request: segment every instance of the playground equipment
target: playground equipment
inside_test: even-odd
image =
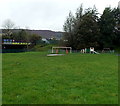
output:
[[[93,51],[93,53],[97,54],[101,54],[95,51]]]
[[[111,52],[110,48],[103,48],[102,53],[110,53]]]
[[[86,47],[85,49],[81,49],[81,53],[86,53],[87,51]]]
[[[90,47],[90,53],[94,53],[94,47]]]
[[[81,53],[89,53],[96,54],[100,54],[94,50],[94,47],[90,47],[90,48],[81,49]]]
[[[52,53],[54,53],[54,48],[56,50],[56,54],[60,53],[59,52],[59,49],[65,49],[66,50],[66,54],[70,53],[68,52],[70,51],[71,54],[72,52],[72,48],[70,47],[52,47]],[[69,49],[69,51],[67,50]]]
[[[65,51],[67,55],[69,52],[70,51],[70,53],[72,53],[72,48],[71,47],[52,47],[52,54],[48,54],[47,56],[62,56],[66,54],[59,54],[59,49],[65,49]],[[56,53],[54,53],[54,48]],[[69,48],[69,51],[68,51]],[[54,54],[53,53],[54,53]]]

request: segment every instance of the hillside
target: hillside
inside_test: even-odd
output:
[[[59,40],[62,38],[63,34],[63,32],[57,32],[49,30],[27,30],[28,33],[33,34],[37,34],[41,36],[43,38],[47,38],[47,39],[51,38],[55,38]],[[12,32],[17,32],[23,29],[12,29]],[[3,34],[5,31],[3,28],[2,30]]]
[[[33,34],[37,34],[41,36],[43,37],[41,38],[52,38],[61,39],[63,35],[63,32],[57,32],[49,30],[29,30],[29,32]]]

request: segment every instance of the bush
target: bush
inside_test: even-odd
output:
[[[118,47],[116,47],[115,50],[116,53],[120,53],[120,48]]]

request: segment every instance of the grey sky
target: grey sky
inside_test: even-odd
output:
[[[0,29],[5,20],[8,19],[12,20],[15,24],[15,25],[20,27],[21,28],[25,28],[27,27],[31,29],[38,29],[47,30],[62,31],[63,29],[63,25],[65,20],[68,15],[69,11],[71,10],[73,14],[75,13],[77,8],[79,7],[81,3],[83,3],[83,7],[86,8],[93,7],[94,4],[98,10],[99,14],[100,12],[101,14],[105,7],[110,6],[113,8],[118,6],[118,4],[119,0],[0,0]]]

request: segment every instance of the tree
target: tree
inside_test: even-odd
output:
[[[8,20],[5,20],[2,26],[4,28],[3,33],[4,31],[4,36],[7,36],[7,38],[11,38],[9,37],[13,34],[12,33],[11,29],[13,29],[15,25],[10,19],[6,19]]]
[[[81,5],[78,9],[77,7],[76,16],[76,20],[81,20],[81,19],[83,15],[83,5],[81,3]]]
[[[74,16],[73,16],[71,11],[70,10],[69,15],[66,20],[66,21],[63,26],[64,27],[64,31],[68,32],[72,32],[74,21]]]
[[[88,47],[92,47],[90,46],[96,47],[98,46],[99,32],[99,28],[97,22],[97,15],[96,10],[89,8],[88,8],[83,15],[77,25],[75,29],[76,41],[76,45],[74,45],[78,48],[77,49]]]
[[[29,42],[29,35],[26,31],[26,30],[23,29],[21,30],[20,31],[15,33],[16,32],[12,33],[11,38],[12,39],[16,40],[14,41],[25,42]]]
[[[64,41],[68,41],[64,43],[66,44],[64,45],[68,46],[72,46],[74,42],[74,39],[73,36],[74,38],[73,34],[73,30],[74,26],[73,28],[74,24],[74,17],[71,12],[70,10],[69,15],[66,20],[63,26],[64,32],[65,30],[64,35]]]
[[[65,23],[64,24],[64,40],[66,41],[65,45],[73,47],[73,49],[79,49],[92,46],[97,48],[102,49],[105,47],[110,47],[112,48],[119,47],[120,43],[120,9],[118,8],[111,9],[110,7],[106,7],[103,12],[103,13],[99,19],[98,14],[96,7],[86,9],[83,13],[83,9],[82,4],[77,10],[75,16],[76,14],[75,18],[70,12],[68,17],[67,18]]]
[[[116,20],[115,22],[114,14],[111,8],[109,7],[105,8],[105,10],[103,12],[102,17],[101,15],[99,23],[101,35],[100,38],[101,39],[100,42],[102,47],[113,47],[113,40],[115,37],[115,33],[114,35]]]
[[[115,36],[113,40],[113,44],[118,47],[119,47],[120,43],[120,9],[119,8],[115,8],[111,11],[113,12],[113,16],[115,21],[115,28],[114,26],[115,30],[114,28],[114,34]]]
[[[98,20],[97,11],[95,7],[93,9],[89,8],[85,10],[85,13],[83,13],[83,8],[81,4],[80,8],[77,9],[76,15],[75,19],[69,12],[69,17],[67,19],[65,25],[64,23],[65,28],[64,29],[65,33],[65,37],[68,41],[69,46],[73,47],[73,49],[79,49],[92,46],[97,47],[98,45],[99,31]],[[71,21],[68,20],[73,20]]]
[[[2,26],[4,26],[2,27],[6,29],[9,30],[14,28],[14,24],[10,19],[6,19],[8,20],[5,20]]]
[[[41,43],[41,38],[42,40],[41,36],[40,36],[36,34],[31,34],[29,37],[29,41],[31,42],[33,46],[39,43],[40,41]]]

